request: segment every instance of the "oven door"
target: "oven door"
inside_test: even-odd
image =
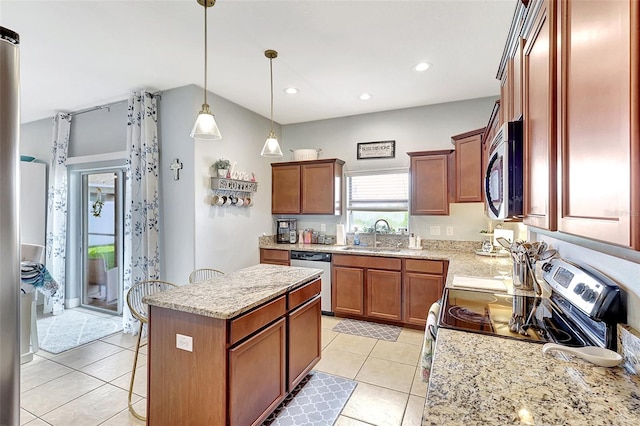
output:
[[[494,143],[498,142],[491,151],[488,160],[484,183],[485,195],[488,217],[495,219],[503,219],[507,217],[508,189],[509,182],[508,175],[508,155],[504,141],[496,141],[494,138]],[[497,137],[503,137],[501,131]]]

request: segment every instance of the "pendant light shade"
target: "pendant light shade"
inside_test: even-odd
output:
[[[266,157],[282,157],[283,155],[282,151],[280,147],[273,128],[273,76],[272,63],[273,59],[277,58],[278,53],[274,50],[265,50],[265,56],[270,60],[270,84],[271,94],[270,92],[271,100],[271,129],[261,152],[261,156]]]
[[[201,111],[199,113],[190,135],[193,139],[214,140],[222,139],[220,131],[217,125],[213,114],[210,110],[210,107],[207,102],[207,8],[215,6],[215,0],[196,0],[204,9],[204,100]]]

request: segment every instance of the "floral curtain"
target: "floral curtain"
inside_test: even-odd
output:
[[[124,247],[124,297],[132,285],[140,281],[159,278],[160,270],[159,255],[159,157],[157,119],[157,100],[151,92],[142,91],[139,93],[135,92],[129,97],[127,128],[127,145],[128,157],[126,197],[127,205],[125,212]],[[123,326],[125,332],[134,334],[138,332],[137,320],[133,317],[125,302],[123,306]]]
[[[67,213],[67,169],[66,165],[71,124],[71,118],[69,114],[58,113],[53,119],[53,129],[51,155],[49,167],[48,207],[46,237],[46,266],[49,272],[58,284],[58,291],[50,296],[45,296],[44,305],[44,313],[60,314],[63,312],[66,277],[65,273],[66,255]]]

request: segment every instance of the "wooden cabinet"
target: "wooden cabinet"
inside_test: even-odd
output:
[[[556,44],[555,27],[556,15],[555,2],[545,1],[532,3],[530,13],[534,15],[527,37],[524,52],[524,120],[523,126],[524,140],[524,224],[555,231],[557,226],[556,190],[557,186],[556,173],[557,154],[556,147],[556,101],[555,48]]]
[[[342,208],[342,169],[344,161],[337,159],[328,159],[324,160],[304,161],[281,163],[272,163],[272,214],[314,214],[337,215],[341,214]]]
[[[233,318],[218,319],[150,305],[147,401],[148,425],[228,425],[232,426],[259,425],[319,361],[321,352],[321,340],[320,279],[315,279]],[[192,337],[192,351],[176,349],[176,334]]]
[[[260,248],[260,263],[265,264],[275,264],[279,265],[290,266],[290,253],[288,250],[270,249]]]
[[[407,259],[403,260],[404,265],[403,286],[404,310],[403,321],[408,324],[416,325],[425,327],[429,309],[432,304],[440,299],[443,291],[447,268],[447,262],[442,261]]]
[[[411,186],[410,215],[449,215],[449,209],[450,195],[449,184],[450,166],[452,150],[411,152],[407,153],[411,157],[410,168]]]
[[[482,128],[454,136],[452,136],[452,142],[455,146],[455,200],[457,203],[468,202],[482,202],[484,197],[482,185],[483,179],[482,146],[482,137],[486,128]]]
[[[332,268],[332,290],[333,310],[336,314],[359,315],[364,315],[364,272],[362,268],[356,268],[337,266],[341,263],[335,263],[336,255],[333,255],[334,265]]]
[[[352,255],[334,255],[332,261],[333,308],[336,315],[364,319],[393,324],[425,327],[429,306],[441,297],[444,286],[448,262],[438,260],[406,259]]]
[[[370,318],[376,318],[394,321],[402,321],[402,307],[401,272],[397,271],[388,271],[372,269],[368,269],[366,277],[367,286],[366,291],[367,295],[366,316]]]
[[[483,175],[482,174],[483,195],[485,182],[484,181],[487,168],[491,144],[499,128],[500,100],[496,100],[488,123],[482,138],[482,169]],[[486,203],[485,208],[486,210]]]
[[[558,231],[586,237],[640,250],[640,30],[640,3],[636,0],[606,1],[565,1],[559,1],[558,26],[559,31],[558,72],[558,151],[560,167],[558,194]]]
[[[288,315],[289,320],[288,341],[288,390],[293,390],[298,383],[304,378],[314,365],[320,360],[321,352],[321,301],[317,296]]]
[[[286,320],[282,318],[272,325],[240,344],[229,350],[229,425],[248,425],[261,424],[263,419],[286,397]]]

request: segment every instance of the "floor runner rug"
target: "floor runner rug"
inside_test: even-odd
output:
[[[355,381],[317,371],[312,371],[294,389],[266,420],[262,426],[299,426],[303,425],[330,426],[334,424],[357,384]]]
[[[350,319],[344,319],[334,326],[332,330],[336,332],[344,333],[353,335],[373,338],[382,340],[396,342],[402,328],[398,326],[388,325]]]
[[[56,354],[98,339],[117,332],[123,330],[122,318],[117,316],[112,317],[108,317],[72,310],[66,310],[60,315],[53,315],[37,319],[38,340],[40,348],[48,352]]]

